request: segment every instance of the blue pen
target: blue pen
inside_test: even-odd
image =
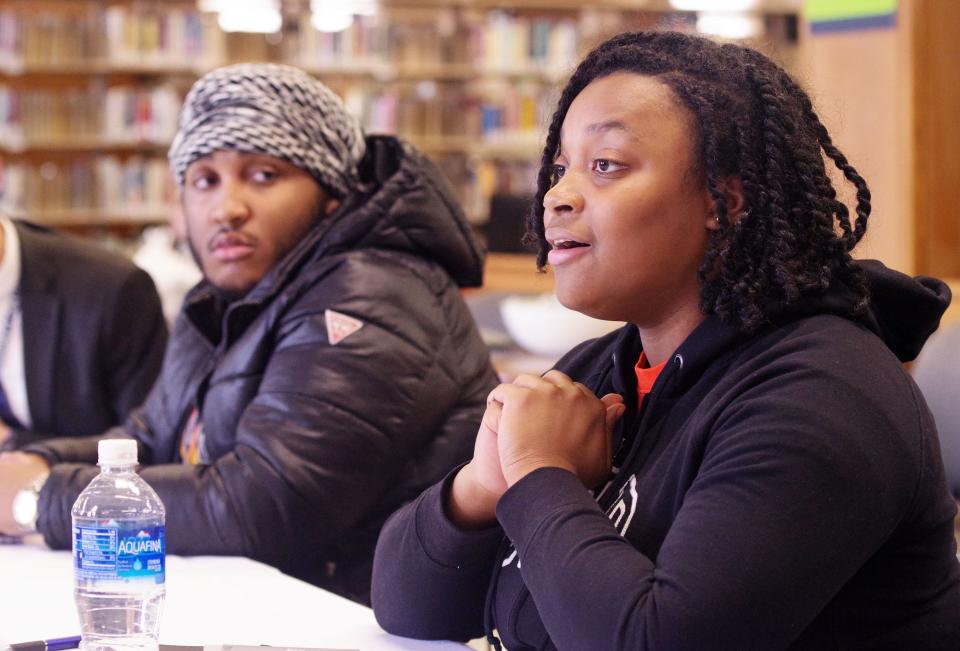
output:
[[[77,648],[81,640],[81,636],[71,636],[71,637],[48,639],[50,640],[39,640],[12,644],[7,648],[11,651],[60,651]]]

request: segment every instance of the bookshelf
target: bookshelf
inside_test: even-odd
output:
[[[197,11],[193,2],[178,0],[163,2],[88,0],[7,0],[0,8],[0,211],[54,226],[95,233],[103,231],[135,235],[145,225],[165,222],[175,198],[164,158],[184,94],[198,74],[223,62],[225,39],[210,16]]]
[[[382,0],[375,15],[355,16],[351,27],[336,33],[320,32],[311,25],[305,1],[284,0],[285,23],[278,39],[222,33],[214,15],[199,11],[194,0],[7,0],[0,7],[0,211],[55,225],[78,224],[133,228],[163,221],[176,197],[164,161],[183,97],[196,77],[219,65],[245,60],[269,60],[297,65],[318,76],[342,97],[370,133],[394,133],[411,141],[435,159],[455,188],[472,222],[485,223],[494,193],[526,193],[534,183],[543,136],[563,80],[586,50],[611,34],[627,29],[671,28],[692,30],[691,16],[667,11],[662,2],[653,10],[639,10],[628,0],[604,0],[589,7],[567,0],[472,1]]]

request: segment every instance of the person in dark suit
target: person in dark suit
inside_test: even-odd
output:
[[[27,222],[0,218],[0,417],[0,449],[16,449],[46,438],[83,436],[98,433],[122,422],[129,412],[144,400],[161,367],[167,332],[157,291],[149,275],[121,256],[106,251],[93,244]]]

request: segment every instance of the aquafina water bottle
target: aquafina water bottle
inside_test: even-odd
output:
[[[79,496],[72,509],[75,598],[79,616],[83,651],[141,651],[158,647],[158,623],[165,592],[165,509],[157,494],[135,471],[137,463],[137,442],[131,439],[107,439],[99,442],[98,449],[100,472]]]

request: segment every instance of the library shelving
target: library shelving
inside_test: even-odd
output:
[[[348,29],[324,33],[311,25],[307,1],[284,0],[285,23],[280,33],[270,38],[222,33],[214,15],[200,10],[194,0],[7,0],[0,8],[0,210],[42,222],[136,226],[163,221],[174,196],[165,161],[165,151],[175,131],[177,111],[191,82],[204,72],[225,63],[247,60],[270,60],[298,65],[331,85],[371,133],[394,133],[406,138],[436,159],[460,196],[469,217],[478,224],[487,220],[491,196],[504,192],[524,193],[532,188],[544,133],[562,81],[585,51],[610,34],[627,29],[666,27],[693,30],[692,15],[664,10],[639,10],[624,0],[605,0],[587,7],[567,0],[469,1],[383,0],[374,15],[356,15]]]
[[[223,62],[225,38],[213,19],[186,0],[155,2],[80,0],[7,0],[0,8],[0,207],[5,213],[56,226],[104,226],[114,230],[136,230],[146,224],[165,222],[174,196],[163,156],[176,128],[176,116],[184,94],[198,74]]]

